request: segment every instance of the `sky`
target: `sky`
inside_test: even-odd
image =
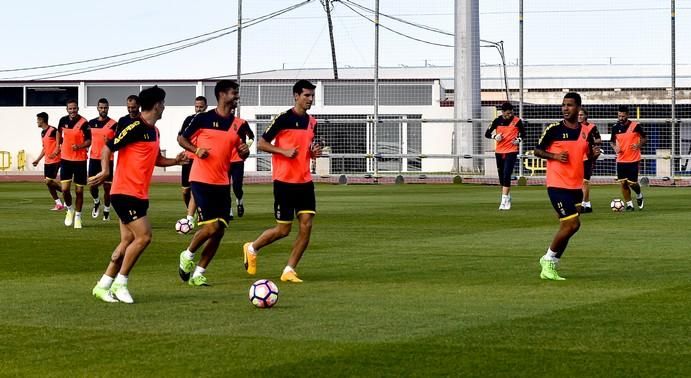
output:
[[[13,69],[65,63],[113,55],[173,42],[237,24],[237,0],[183,1],[149,0],[93,3],[85,0],[62,2],[40,0],[3,3],[3,21],[0,25],[4,51],[0,64],[0,80],[23,80],[45,77],[67,70],[87,69],[96,65],[132,58],[163,49],[82,64],[23,71],[7,71]],[[524,0],[524,58],[527,65],[550,64],[670,64],[670,0],[580,0]],[[243,30],[242,73],[281,69],[301,69],[331,67],[331,52],[325,11],[318,0],[313,0],[300,8]],[[237,33],[232,33],[214,40],[172,53],[118,67],[64,76],[63,79],[107,80],[146,79],[197,79],[233,75],[237,72]],[[446,34],[454,32],[454,0],[380,0],[380,11],[407,21],[436,28],[443,33],[424,30],[382,17],[382,25],[416,38],[439,44],[454,45],[453,37]],[[334,3],[333,22],[338,67],[370,67],[374,65],[374,29],[372,23],[349,9],[347,1]],[[411,40],[385,29],[380,30],[380,67],[433,66],[453,66],[454,49]],[[507,63],[516,65],[518,58],[518,0],[480,0],[480,37],[487,40],[504,41]],[[691,64],[691,49],[686,48],[691,40],[691,0],[677,0],[677,64]],[[243,23],[298,3],[304,0],[244,0],[243,5]],[[480,55],[482,64],[498,64],[499,56],[495,49],[483,48]],[[347,0],[353,3],[374,9],[374,0]]]

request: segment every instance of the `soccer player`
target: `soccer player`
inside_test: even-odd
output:
[[[55,154],[61,153],[61,188],[63,196],[63,201],[67,207],[64,223],[68,227],[73,225],[75,229],[82,229],[81,213],[83,202],[83,190],[87,180],[87,151],[91,143],[91,134],[88,122],[85,118],[78,114],[79,108],[76,100],[71,99],[66,102],[66,108],[68,115],[61,118],[58,125]],[[76,201],[73,207],[71,192],[71,184],[74,179]]]
[[[299,232],[292,248],[290,256],[281,276],[281,281],[297,283],[302,282],[295,269],[309,243],[313,220],[316,213],[316,204],[314,188],[310,171],[310,160],[321,155],[321,146],[313,142],[317,122],[315,118],[307,114],[313,103],[315,86],[307,80],[300,80],[293,85],[294,107],[276,117],[258,141],[258,149],[272,154],[272,170],[274,201],[274,215],[277,222],[276,226],[266,230],[255,240],[244,244],[243,249],[245,270],[251,275],[256,274],[257,256],[260,249],[289,235],[296,214],[299,222]]]
[[[130,124],[137,119],[140,115],[140,101],[138,95],[131,95],[126,98],[127,108],[128,114],[124,116],[119,119],[118,124],[126,126]]]
[[[590,181],[595,164],[596,158],[589,158],[587,154],[584,157],[584,175],[583,188],[582,213],[592,213],[592,206],[590,200]],[[581,124],[586,135],[592,134],[592,138],[597,146],[601,146],[601,137],[596,125],[588,122],[588,111],[582,107],[578,115],[578,120]]]
[[[181,136],[181,144],[187,151],[194,152],[196,157],[190,173],[190,184],[193,196],[198,206],[199,219],[197,224],[201,226],[196,232],[186,250],[180,254],[178,271],[182,280],[193,286],[209,286],[204,275],[219,246],[229,222],[230,206],[230,185],[228,171],[234,149],[243,159],[249,155],[249,150],[239,137],[237,131],[246,121],[234,116],[233,112],[239,99],[238,84],[231,80],[221,80],[216,83],[214,90],[218,105],[216,109],[196,115]],[[201,257],[195,268],[194,258],[196,251],[204,245]]]
[[[105,272],[92,291],[92,295],[106,302],[115,302],[134,303],[133,299],[128,289],[128,277],[136,262],[152,239],[152,230],[147,214],[149,204],[148,193],[154,166],[170,166],[186,162],[186,156],[181,152],[174,160],[161,156],[159,130],[154,125],[162,116],[164,110],[165,92],[160,88],[155,86],[142,90],[139,95],[142,111],[140,115],[129,124],[119,129],[115,138],[108,141],[102,150],[101,165],[102,170],[96,176],[89,178],[89,184],[94,185],[102,183],[110,174],[110,157],[114,151],[119,151],[118,161],[111,190],[111,201],[120,221],[120,242],[112,254]]]
[[[229,171],[228,173],[231,178],[233,192],[236,198],[237,204],[237,213],[238,217],[242,217],[244,213],[243,195],[244,195],[243,187],[244,171],[244,162],[246,158],[241,157],[235,152],[232,157]],[[255,136],[248,124],[244,123],[238,130],[237,132],[243,143],[246,143],[250,148],[254,141]],[[232,204],[231,207],[230,218],[233,219],[232,208]]]
[[[58,196],[57,192],[61,192],[61,186],[57,180],[57,176],[61,161],[60,157],[59,148],[57,145],[57,129],[47,123],[49,118],[48,113],[43,112],[36,114],[38,127],[42,129],[41,135],[42,143],[42,149],[40,155],[33,161],[32,166],[37,166],[41,159],[45,156],[44,171],[45,183],[48,188],[49,192],[55,203],[54,207],[50,210],[55,211],[63,210],[65,208]]]
[[[563,99],[562,106],[563,120],[548,126],[544,131],[537,145],[534,150],[535,156],[543,158],[547,160],[546,182],[548,195],[560,220],[560,226],[545,255],[540,258],[541,271],[540,278],[547,280],[565,280],[558,274],[557,267],[570,239],[578,230],[580,226],[579,213],[583,195],[582,189],[584,177],[584,169],[583,156],[596,157],[600,154],[600,149],[595,143],[592,133],[588,135],[584,132],[583,127],[578,121],[578,114],[581,108],[581,98],[579,94],[574,92],[568,92]]]
[[[517,117],[513,115],[513,107],[511,103],[507,102],[501,106],[502,114],[494,120],[489,128],[485,131],[485,137],[496,141],[495,156],[500,184],[502,187],[502,195],[499,210],[511,210],[511,196],[510,194],[512,173],[518,156],[519,149],[519,145],[526,134],[523,122]]]
[[[97,101],[97,108],[99,116],[89,121],[89,126],[92,136],[92,141],[89,156],[88,176],[92,177],[98,174],[101,170],[101,155],[103,147],[107,141],[114,138],[117,124],[117,122],[108,116],[109,106],[108,99],[102,98]],[[110,221],[110,190],[113,178],[113,157],[111,154],[110,159],[110,174],[103,183],[104,194],[103,197],[104,206],[103,211],[103,221]],[[94,202],[92,213],[92,218],[98,218],[100,211],[100,205],[98,185],[90,185],[90,193]]]
[[[629,121],[629,110],[627,106],[623,105],[618,108],[618,122],[612,127],[610,143],[616,154],[617,180],[621,185],[622,195],[626,204],[626,211],[634,211],[631,193],[631,189],[637,194],[637,204],[640,211],[644,206],[644,197],[638,182],[639,164],[641,157],[641,149],[647,140],[646,134],[638,122]]]
[[[193,152],[185,151],[189,161],[189,163],[182,166],[181,178],[182,196],[187,209],[187,218],[191,225],[194,220],[194,213],[197,207],[191,195],[189,177],[192,164],[195,156]],[[193,119],[198,114],[205,112],[208,106],[206,97],[202,96],[195,97],[195,114],[186,117],[178,134],[177,140],[180,145],[181,141],[182,135]]]

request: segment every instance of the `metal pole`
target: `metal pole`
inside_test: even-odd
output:
[[[676,56],[675,41],[676,37],[675,30],[675,0],[671,0],[671,90],[672,94],[671,111],[671,145],[670,152],[671,158],[670,160],[671,168],[670,172],[672,179],[675,175],[675,154],[676,132]]]
[[[240,87],[241,84],[241,64],[242,58],[241,50],[242,34],[242,0],[238,0],[238,16],[237,47],[237,82]],[[236,108],[236,116],[240,117],[240,111],[241,105],[238,101]]]
[[[327,13],[327,17],[331,47],[332,57],[332,62],[334,75],[334,79],[338,80],[338,72],[337,65],[335,44],[333,32],[333,27],[331,14],[331,10],[332,0],[324,0],[323,4],[326,12]]]
[[[379,108],[378,110],[379,102],[379,21],[380,23],[379,14],[379,0],[375,0],[375,17],[374,21],[375,29],[375,43],[374,48],[375,52],[374,61],[374,110],[373,115],[374,121],[373,134],[373,149],[372,151],[374,155],[373,164],[374,176],[376,181],[378,175],[378,160],[377,156],[378,150],[378,138],[377,138],[379,122]]]
[[[523,114],[524,94],[524,70],[523,50],[524,34],[523,26],[524,28],[523,11],[523,0],[519,0],[519,118],[523,121],[524,112]],[[524,168],[523,159],[519,159],[519,177],[524,177]],[[523,142],[519,146],[519,155],[523,156]]]
[[[504,52],[503,41],[501,41],[497,43],[499,44],[498,50],[499,50],[502,61],[503,72],[505,89],[506,93],[506,102],[510,101],[510,94],[509,90],[507,74],[506,67],[505,55]]]

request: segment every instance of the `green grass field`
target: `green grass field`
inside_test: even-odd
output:
[[[42,183],[0,184],[0,251],[0,376],[527,376],[691,376],[691,266],[689,221],[691,188],[646,188],[646,211],[616,215],[609,210],[609,200],[620,195],[614,185],[593,188],[595,213],[583,215],[581,229],[569,245],[560,270],[567,282],[540,281],[538,261],[559,225],[543,187],[515,187],[511,212],[498,212],[498,187],[459,185],[347,186],[318,185],[318,211],[312,241],[298,269],[305,284],[286,284],[278,281],[294,236],[261,250],[257,277],[249,278],[242,267],[241,245],[273,224],[271,187],[263,184],[246,186],[246,217],[234,221],[206,275],[213,287],[193,288],[181,283],[177,275],[178,256],[190,238],[173,233],[173,223],[184,214],[177,185],[153,185],[150,212],[155,238],[130,276],[130,289],[136,301],[134,305],[99,303],[90,291],[102,273],[118,238],[117,224],[90,220],[91,199],[85,201],[85,229],[76,230],[62,226],[63,216],[47,210],[53,205]],[[258,277],[276,281],[281,291],[278,306],[268,310],[255,309],[247,299],[248,287]]]

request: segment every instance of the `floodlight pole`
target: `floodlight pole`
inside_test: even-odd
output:
[[[379,24],[380,20],[379,5],[379,0],[375,0],[375,13],[374,24],[375,28],[374,63],[374,104],[373,119],[374,124],[372,136],[373,136],[373,168],[375,180],[377,180],[378,174],[378,156],[377,158],[378,150],[378,140],[377,136],[379,123],[379,48]]]
[[[237,26],[238,24],[237,35],[237,81],[239,87],[241,84],[241,59],[242,55],[241,51],[242,33],[242,0],[238,0],[238,21]],[[235,115],[239,117],[240,115],[240,111],[241,105],[239,101],[236,106]]]
[[[671,143],[670,154],[671,156],[670,161],[671,169],[670,174],[672,178],[675,176],[675,154],[676,132],[676,56],[675,41],[676,37],[675,28],[675,0],[671,0],[671,75],[671,94],[672,98],[671,105]]]
[[[335,44],[333,32],[333,26],[331,14],[332,0],[324,0],[322,3],[325,9],[327,16],[328,25],[332,56],[332,63],[333,67],[334,79],[337,80],[338,78],[338,72],[337,65]]]
[[[524,62],[523,58],[524,46],[523,47],[524,37],[523,0],[519,0],[519,118],[523,121],[524,113],[524,70]],[[519,158],[519,177],[524,177],[524,167],[523,160]],[[523,143],[519,143],[519,155],[523,156]]]

